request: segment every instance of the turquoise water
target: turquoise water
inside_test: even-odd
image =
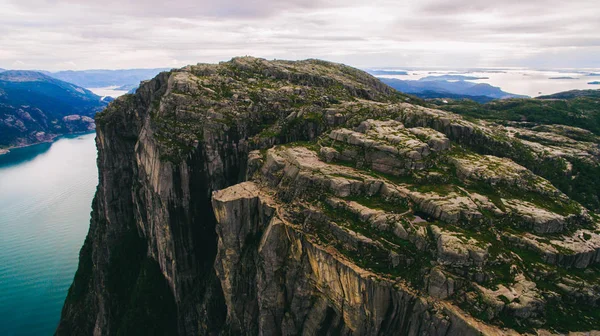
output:
[[[88,230],[92,200],[97,182],[95,134],[87,134],[61,139],[51,144],[43,144],[13,150],[7,155],[0,156],[0,335],[6,336],[21,335],[51,335],[56,328],[63,303],[77,267],[79,250]]]

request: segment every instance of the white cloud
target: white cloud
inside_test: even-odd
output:
[[[446,66],[451,67],[508,66],[600,67],[599,51],[600,7],[597,1],[581,0],[568,1],[548,0],[542,1],[502,0],[487,2],[468,0],[409,0],[405,1],[375,0],[368,2],[352,0],[305,0],[197,1],[185,0],[173,2],[150,0],[117,1],[63,0],[6,0],[0,6],[0,67],[10,67],[16,61],[24,62],[21,66],[35,69],[165,67],[174,67],[199,62],[214,62],[240,55],[252,55],[269,58],[321,58],[361,66]]]

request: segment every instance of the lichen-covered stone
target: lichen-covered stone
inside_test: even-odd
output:
[[[596,214],[571,199],[573,193],[554,182],[580,178],[571,174],[581,165],[598,165],[597,149],[590,143],[562,139],[577,130],[555,126],[527,128],[462,118],[456,114],[408,103],[406,98],[362,71],[322,61],[270,61],[246,57],[215,65],[199,64],[164,73],[142,84],[135,95],[122,96],[96,117],[99,177],[89,233],[81,253],[79,268],[63,310],[57,335],[113,335],[143,327],[177,334],[316,335],[508,335],[600,329],[596,315],[600,282],[600,227]],[[132,293],[144,292],[146,281],[166,287],[163,307],[176,307],[168,321],[131,319],[160,311],[156,306],[141,306]],[[145,279],[143,270],[148,261],[158,268],[157,279]],[[557,311],[575,322],[557,319]]]

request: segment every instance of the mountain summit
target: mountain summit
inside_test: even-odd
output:
[[[579,179],[590,182],[599,166],[598,136],[590,133],[587,141],[578,141],[569,135],[590,132],[567,125],[505,124],[471,118],[425,106],[425,102],[398,93],[370,75],[347,66],[316,60],[291,62],[242,57],[218,64],[199,64],[164,73],[141,85],[134,95],[121,96],[96,116],[99,178],[88,235],[80,254],[79,267],[65,303],[57,335],[130,335],[135,334],[178,335],[218,334],[247,335],[510,335],[599,329],[600,225],[596,210],[574,201],[572,196],[584,193],[590,199],[597,198],[598,190],[558,188]]]

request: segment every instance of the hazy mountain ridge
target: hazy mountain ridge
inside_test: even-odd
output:
[[[95,125],[92,119],[95,113],[103,109],[108,103],[87,89],[57,79],[40,72],[11,70],[0,73],[0,147],[21,146],[51,140],[61,134],[93,130]]]
[[[157,75],[159,72],[170,70],[169,68],[156,68],[152,69],[134,69],[112,70],[80,70],[76,71],[72,70],[55,72],[44,72],[48,75],[58,79],[84,87],[91,88],[115,86],[124,87],[130,86],[129,88],[121,90],[130,90],[133,86],[137,86],[141,81],[150,79]]]
[[[518,98],[525,98],[526,96],[509,93],[503,91],[499,88],[486,83],[476,83],[463,80],[446,80],[443,78],[461,78],[463,77],[454,75],[450,77],[446,76],[430,76],[417,80],[404,80],[392,78],[378,78],[383,82],[397,90],[404,93],[411,94],[421,97],[431,97],[431,92],[439,93],[438,98],[443,98],[443,94],[458,95],[470,99],[482,101],[476,98],[483,96],[495,99]]]

